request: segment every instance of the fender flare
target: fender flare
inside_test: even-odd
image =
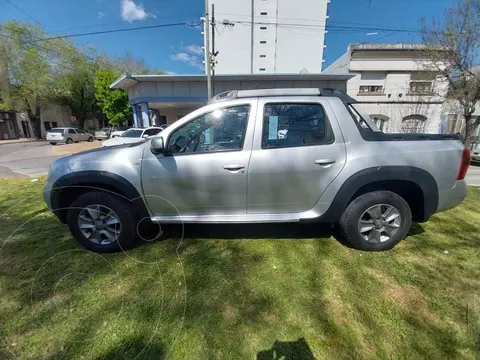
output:
[[[53,185],[50,191],[51,208],[55,215],[64,223],[66,216],[65,206],[62,202],[62,193],[65,194],[65,189],[77,186],[79,190],[83,190],[87,188],[104,187],[103,189],[131,202],[135,208],[140,217],[150,217],[148,210],[144,202],[142,197],[136,188],[125,178],[116,174],[104,171],[88,170],[66,174],[57,179]]]
[[[344,210],[353,199],[354,195],[363,187],[376,182],[397,181],[407,181],[413,183],[419,187],[423,194],[423,213],[415,220],[421,222],[427,221],[429,217],[435,213],[438,207],[439,196],[437,183],[431,174],[424,170],[416,167],[406,166],[379,166],[361,170],[351,176],[345,181],[337,192],[333,201],[328,209],[320,218],[324,222],[337,222],[342,215]]]

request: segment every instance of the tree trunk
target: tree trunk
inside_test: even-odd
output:
[[[40,117],[35,117],[34,115],[32,119],[31,117],[32,128],[33,130],[33,134],[36,139],[42,139],[41,128],[41,121]]]
[[[42,139],[41,130],[40,105],[39,107],[38,103],[35,107],[35,112],[33,112],[27,100],[25,100],[25,102],[27,106],[27,114],[29,118],[32,125],[33,135],[36,139]]]
[[[474,122],[471,121],[472,115],[466,115],[465,118],[465,136],[464,143],[465,147],[469,148],[470,149],[472,144],[473,138],[474,133],[476,128]]]

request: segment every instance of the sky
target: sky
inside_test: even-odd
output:
[[[84,0],[80,1],[66,0],[0,0],[0,22],[12,19],[23,20],[40,24],[49,34],[60,35],[183,22],[198,24],[204,11],[204,0]],[[441,19],[444,9],[455,4],[458,0],[331,0],[328,10],[329,16],[326,26],[334,26],[327,32],[324,69],[344,53],[350,43],[381,43],[420,42],[419,34],[413,30],[420,29],[420,18]],[[186,74],[202,73],[203,54],[201,48],[202,42],[201,29],[193,27],[177,26],[115,33],[94,35],[72,38],[74,43],[79,46],[92,45],[100,52],[121,56],[128,52],[136,57],[143,58],[149,66],[171,73]],[[401,28],[409,31],[395,33],[387,30],[363,30],[358,27],[393,28]],[[355,29],[338,29],[339,26],[346,27],[355,27]]]

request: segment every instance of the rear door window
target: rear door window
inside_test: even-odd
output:
[[[334,142],[334,136],[325,112],[321,104],[315,103],[266,103],[264,109],[263,127],[262,138],[262,149],[322,145]]]

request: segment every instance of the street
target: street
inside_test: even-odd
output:
[[[96,141],[92,143],[81,142],[77,144],[53,146],[46,142],[31,142],[0,145],[0,178],[23,176],[29,176],[33,177],[47,174],[50,166],[55,160],[73,153],[86,150],[100,146],[100,142]],[[480,186],[480,165],[471,165],[468,171],[466,178],[468,185]]]
[[[33,177],[46,175],[51,165],[55,160],[79,151],[82,151],[102,145],[97,141],[90,143],[84,142],[76,144],[66,145],[61,145],[51,146],[48,142],[40,141],[29,142],[9,144],[0,144],[0,178],[10,177],[27,176]]]

